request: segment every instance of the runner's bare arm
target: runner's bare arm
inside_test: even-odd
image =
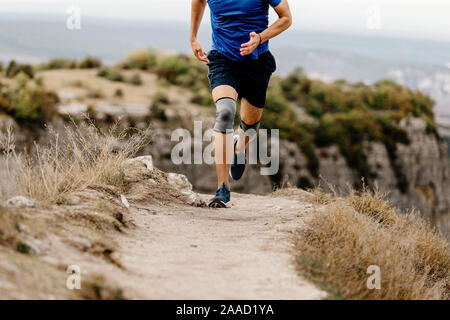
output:
[[[292,23],[292,16],[290,10],[289,5],[287,0],[283,0],[278,6],[274,7],[275,12],[277,13],[278,17],[277,21],[276,21],[264,31],[258,34],[255,32],[250,33],[250,40],[246,43],[242,44],[240,50],[242,57],[251,53],[261,44],[277,36],[290,27]]]
[[[204,62],[208,62],[206,55],[202,48],[200,43],[197,39],[198,30],[200,26],[206,5],[206,0],[192,0],[191,5],[191,16],[190,37],[190,41],[193,52],[197,59]]]

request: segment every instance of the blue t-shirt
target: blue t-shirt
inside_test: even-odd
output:
[[[250,55],[244,56],[240,55],[241,44],[248,42],[250,38],[249,34],[252,32],[260,33],[268,27],[269,19],[269,4],[273,7],[278,6],[282,0],[207,0],[211,13],[212,39],[212,50],[217,50],[225,56],[234,61],[243,61],[247,59],[257,59],[259,55],[269,50],[268,41],[257,47]]]

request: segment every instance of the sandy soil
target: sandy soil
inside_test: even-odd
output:
[[[121,275],[113,276],[128,298],[163,299],[321,299],[326,294],[299,277],[294,268],[291,240],[291,232],[300,226],[302,219],[312,211],[312,205],[284,198],[275,198],[251,195],[232,194],[233,208],[226,209],[197,208],[183,205],[164,207],[154,205],[138,208],[131,203],[129,218],[136,226],[117,239],[120,245],[117,256],[126,271]],[[201,195],[206,200],[209,196]]]

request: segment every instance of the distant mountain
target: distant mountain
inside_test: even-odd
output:
[[[310,76],[329,81],[336,79],[344,79],[351,82],[361,81],[371,83],[384,78],[388,78],[414,89],[419,89],[429,94],[437,101],[436,114],[441,117],[450,117],[450,43],[419,40],[360,36],[340,34],[299,31],[290,31],[272,41],[271,47],[277,59],[278,71],[283,74],[289,73],[295,66],[302,66]],[[135,21],[82,17],[81,30],[68,30],[66,26],[66,15],[28,15],[0,13],[0,60],[7,61],[14,58],[23,61],[38,62],[57,56],[80,58],[89,54],[100,58],[107,63],[112,63],[121,59],[126,53],[135,48],[152,47],[189,54],[190,50],[188,39],[189,25],[181,22]],[[210,33],[208,23],[203,23],[199,36],[206,51],[210,46]]]

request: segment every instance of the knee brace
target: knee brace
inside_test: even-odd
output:
[[[260,121],[259,121],[256,123],[251,125],[247,125],[241,118],[240,120],[240,127],[243,131],[246,136],[249,137],[253,137],[257,132],[260,126]]]
[[[220,98],[216,103],[216,117],[215,124],[213,130],[217,132],[225,134],[227,133],[231,133],[233,129],[233,125],[236,112],[236,102],[231,98]]]

